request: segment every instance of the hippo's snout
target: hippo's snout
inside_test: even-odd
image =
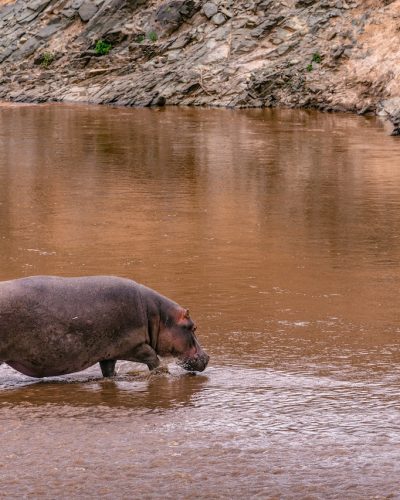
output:
[[[178,360],[178,364],[183,368],[188,371],[194,372],[195,371],[204,371],[209,361],[209,356],[203,351],[200,353],[198,353],[191,357],[184,357]]]

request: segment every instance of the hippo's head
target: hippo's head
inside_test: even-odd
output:
[[[192,371],[203,371],[206,367],[209,361],[209,357],[199,344],[195,334],[196,327],[190,316],[188,309],[179,308],[169,310],[165,320],[161,321],[156,350],[158,354],[162,356],[171,355],[178,358],[178,362],[185,370]]]

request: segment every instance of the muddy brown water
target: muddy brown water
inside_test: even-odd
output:
[[[150,376],[143,366],[120,361],[116,380],[102,380],[98,366],[78,374],[39,381],[24,376],[3,365],[0,369],[0,497],[35,498],[350,498],[400,498],[400,305],[400,140],[388,136],[376,119],[301,111],[159,110],[138,110],[75,106],[1,106],[0,110],[0,279],[36,274],[78,275],[115,274],[141,281],[186,306],[197,321],[199,338],[212,358],[206,372],[192,377],[168,360],[169,374]]]

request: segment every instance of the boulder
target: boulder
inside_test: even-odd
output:
[[[90,0],[85,0],[80,7],[78,12],[80,17],[82,21],[87,22],[97,13],[98,9],[98,8],[95,3]]]
[[[209,19],[210,19],[218,12],[218,8],[216,4],[212,2],[206,2],[203,6],[202,11],[205,16]]]
[[[226,21],[226,17],[220,11],[211,18],[211,20],[214,24],[218,26],[224,24]]]
[[[192,0],[171,0],[173,1],[166,2],[162,4],[157,11],[155,17],[155,21],[162,31],[169,34],[178,29],[185,20],[193,15],[195,11],[195,2]]]

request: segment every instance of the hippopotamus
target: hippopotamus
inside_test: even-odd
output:
[[[112,276],[96,276],[71,278],[51,276],[35,276],[0,282],[0,360],[23,374],[37,378],[62,375],[81,371],[99,362],[103,377],[115,376],[116,360],[127,360],[146,364],[151,371],[160,365],[159,356],[172,356],[178,358],[178,363],[187,371],[204,371],[210,358],[201,347],[195,335],[196,327],[187,310],[168,298],[145,286],[129,279]]]

